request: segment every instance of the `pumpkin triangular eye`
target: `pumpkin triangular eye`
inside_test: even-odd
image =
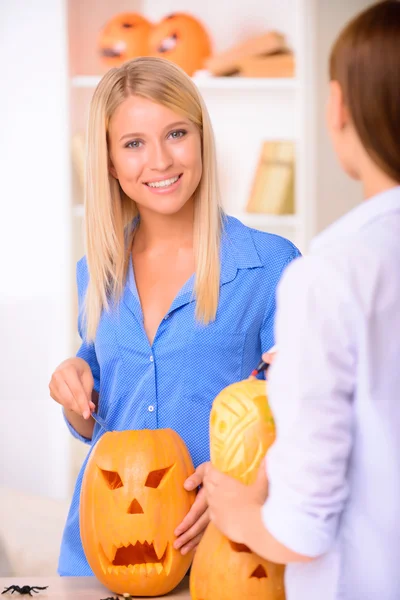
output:
[[[123,487],[123,483],[118,473],[114,471],[111,471],[100,469],[100,471],[108,487],[113,490],[118,488]]]
[[[152,471],[149,473],[145,483],[145,486],[153,488],[158,488],[160,484],[168,472],[172,469],[173,465],[170,466],[165,468]]]
[[[230,540],[228,540],[231,547],[234,552],[240,552],[251,553],[251,551],[246,545],[234,542]]]
[[[260,564],[259,564],[253,572],[250,577],[250,578],[254,577],[259,579],[268,577],[267,573],[264,567]]]

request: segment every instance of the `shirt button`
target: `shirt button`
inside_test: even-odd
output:
[[[170,316],[168,313],[164,318],[164,320],[167,320]]]
[[[155,411],[154,410],[154,406],[153,405],[149,405],[148,407],[148,411],[151,412]]]
[[[153,362],[154,360],[153,356],[151,354],[150,356],[150,362]]]

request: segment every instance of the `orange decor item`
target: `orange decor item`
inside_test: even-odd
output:
[[[262,460],[275,438],[275,428],[273,418],[267,401],[265,381],[250,379],[227,386],[214,400],[210,418],[210,444],[211,462],[218,469],[248,485],[254,483]],[[284,600],[284,566],[274,564],[253,553],[245,545],[231,542],[210,522],[197,549],[191,570],[190,587],[192,600]]]
[[[230,48],[212,56],[205,62],[205,67],[213,76],[223,76],[242,75],[242,62],[250,59],[271,57],[278,53],[287,52],[287,46],[285,36],[279,32],[275,31],[269,31],[236,44]],[[248,74],[246,76],[254,76]]]
[[[175,540],[174,531],[192,506],[197,492],[187,492],[183,486],[185,479],[194,472],[192,461],[186,446],[180,436],[171,429],[116,431],[104,433],[91,452],[84,474],[80,500],[80,532],[85,555],[97,579],[113,593],[143,596],[159,596],[167,593],[176,587],[189,569],[193,554],[183,555],[172,547]]]
[[[148,54],[148,40],[152,25],[149,21],[139,14],[135,13],[123,13],[115,16],[107,23],[100,33],[98,41],[98,50],[102,63],[110,67],[119,66],[127,60]]]
[[[208,33],[202,24],[194,17],[185,13],[175,13],[166,17],[155,26],[150,36],[149,43],[150,48],[149,52],[151,56],[162,57],[167,59],[180,66],[190,77],[198,70],[202,69],[205,61],[211,54],[211,42]]]

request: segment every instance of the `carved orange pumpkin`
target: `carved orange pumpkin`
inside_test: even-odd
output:
[[[211,43],[207,32],[201,23],[194,17],[185,13],[174,13],[165,18],[157,25],[153,29],[149,39],[149,54],[153,56],[166,58],[181,67],[189,76],[193,75],[195,71],[202,69],[204,65],[205,59],[209,57],[211,53]]]
[[[109,67],[119,66],[124,62],[130,59],[147,55],[148,51],[148,40],[152,25],[149,21],[139,14],[135,13],[123,13],[115,16],[104,27],[99,36],[98,45],[98,49],[102,62]]]
[[[258,380],[246,380],[227,386],[214,400],[210,417],[210,451],[212,464],[220,470],[240,480],[245,484],[254,483],[262,459],[275,438],[275,430],[273,418],[266,398],[266,382]],[[270,563],[252,552],[244,545],[231,542],[210,523],[197,549],[191,570],[190,587],[192,600],[284,600],[284,566]]]
[[[192,553],[184,556],[173,548],[174,531],[189,510],[195,498],[195,492],[186,492],[183,487],[184,481],[194,470],[190,455],[183,441],[177,433],[170,429],[106,432],[99,440],[91,452],[83,478],[80,502],[80,528],[83,547],[89,564],[97,578],[114,593],[144,596],[155,596],[165,594],[177,586],[187,572],[192,559]]]

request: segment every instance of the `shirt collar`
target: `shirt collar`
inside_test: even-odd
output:
[[[232,217],[225,216],[223,222],[223,226],[221,238],[221,285],[234,279],[239,269],[244,269],[262,267],[262,263],[256,249],[250,230],[238,220]]]
[[[314,238],[310,245],[310,251],[312,252],[336,242],[343,237],[347,237],[359,231],[371,222],[389,213],[400,211],[400,186],[395,187],[378,194],[360,204],[324,230]]]

